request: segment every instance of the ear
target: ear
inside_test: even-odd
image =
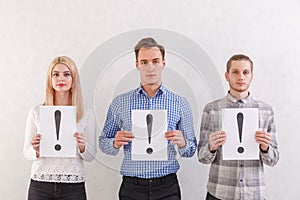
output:
[[[136,66],[137,70],[139,70],[138,63],[137,59],[136,61]]]
[[[166,59],[163,59],[162,62],[163,66],[162,69],[164,69],[166,64]]]
[[[227,72],[225,72],[225,78],[228,82],[229,73]]]

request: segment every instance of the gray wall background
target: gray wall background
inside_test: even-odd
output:
[[[299,114],[299,89],[300,71],[299,66],[300,4],[298,0],[270,0],[260,1],[190,0],[186,1],[168,0],[161,1],[157,0],[126,0],[122,1],[112,0],[92,0],[88,1],[78,0],[63,0],[59,1],[49,0],[6,1],[0,0],[0,30],[1,95],[0,102],[1,114],[0,118],[1,132],[0,159],[1,178],[0,185],[1,199],[17,200],[26,198],[30,174],[31,162],[24,159],[22,153],[25,126],[27,115],[31,107],[43,101],[44,95],[46,70],[52,59],[58,55],[67,55],[74,59],[79,67],[83,66],[87,58],[98,46],[115,36],[131,30],[147,28],[158,28],[177,32],[189,38],[199,45],[212,60],[222,80],[225,94],[228,87],[224,77],[225,65],[228,58],[235,53],[246,53],[253,59],[255,64],[254,79],[251,90],[255,97],[265,101],[272,105],[275,111],[280,152],[280,162],[273,168],[265,167],[265,175],[268,188],[268,199],[299,199],[299,152],[296,145],[300,139],[298,118]],[[92,200],[97,199],[116,200],[121,177],[117,169],[120,157],[104,157],[99,153],[96,160],[86,164],[88,197]],[[206,191],[205,187],[207,180],[208,166],[199,163],[195,156],[190,159],[180,159],[181,167],[179,175],[183,198],[189,200],[204,199]],[[126,65],[131,64],[134,70],[133,57],[129,58],[125,57],[119,60],[120,65]],[[99,114],[105,117],[106,111]],[[174,56],[168,59],[179,59]],[[115,78],[112,73],[111,78]]]

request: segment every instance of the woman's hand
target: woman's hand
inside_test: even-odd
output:
[[[36,156],[37,158],[39,157],[40,143],[41,135],[39,134],[37,134],[32,138],[31,143],[33,148],[36,152]]]
[[[76,138],[78,149],[79,147],[80,153],[86,152],[85,151],[86,138],[85,134],[76,132],[75,134],[74,132],[74,137]]]

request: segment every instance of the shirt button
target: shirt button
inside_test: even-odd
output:
[[[243,164],[241,164],[240,167],[243,167]]]
[[[243,182],[242,178],[241,180],[240,178],[240,182]]]

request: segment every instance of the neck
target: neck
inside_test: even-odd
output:
[[[249,91],[248,90],[241,92],[230,89],[230,94],[237,99],[242,99],[246,98],[249,94]]]
[[[148,96],[151,98],[154,96],[161,85],[161,83],[157,84],[145,85],[142,85],[142,87]]]
[[[65,106],[71,105],[71,94],[70,92],[66,92],[64,93],[55,93],[54,104],[54,105],[58,105]]]

